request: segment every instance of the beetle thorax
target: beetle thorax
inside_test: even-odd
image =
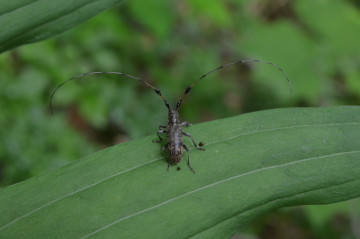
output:
[[[178,111],[176,110],[170,110],[168,116],[168,124],[171,125],[175,125],[180,123]]]

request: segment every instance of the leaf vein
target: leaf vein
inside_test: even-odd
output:
[[[39,207],[29,212],[18,217],[6,224],[0,227],[0,231],[10,226],[20,220],[24,218],[59,201],[66,198],[81,192],[85,190],[95,186],[110,179],[132,171],[145,165],[150,164],[163,159],[163,157],[158,159],[152,160],[142,164],[120,172],[114,174],[104,178],[96,182],[79,189],[73,192],[64,195],[47,203],[46,203]],[[274,128],[270,129],[255,131],[244,133],[231,137],[224,139],[207,143],[207,145],[210,145],[230,140],[243,136],[268,132],[279,130],[284,130],[294,128],[310,127],[325,126],[332,126],[349,125],[353,125],[360,124],[360,122],[349,122],[345,123],[337,123],[325,124],[303,125],[298,125],[283,127]],[[195,148],[191,148],[188,150],[192,150]],[[299,162],[297,161],[293,162],[290,163]],[[257,169],[258,171],[263,169]],[[356,152],[358,151],[353,151]]]
[[[307,194],[318,191],[326,189],[330,189],[337,186],[344,185],[350,182],[355,182],[360,180],[355,180],[351,179],[335,185],[324,187],[319,187],[309,190],[299,193],[295,193],[281,197],[270,200],[264,203],[256,204],[242,211],[235,214],[224,220],[219,222],[212,225],[200,232],[195,233],[187,238],[193,238],[198,235],[219,225],[225,222],[233,219],[239,216],[240,216],[246,212],[256,209],[258,207],[264,207],[268,205],[270,205],[278,201],[280,201],[284,199],[288,199],[292,197],[296,197],[300,195],[306,196]],[[293,206],[298,204],[292,204],[290,205],[286,205],[289,206]],[[273,208],[275,207],[270,207]]]
[[[343,152],[332,154],[315,157],[307,158],[287,163],[283,164],[275,165],[267,167],[254,170],[224,179],[211,184],[206,185],[173,198],[167,200],[151,207],[142,210],[119,219],[96,230],[80,238],[84,239],[89,237],[100,232],[109,228],[121,222],[131,218],[147,212],[160,207],[187,196],[195,193],[218,185],[235,179],[253,174],[263,171],[269,170],[281,167],[285,167],[291,165],[302,163],[313,160],[320,159],[342,155],[347,154],[360,153],[360,150],[355,151]]]

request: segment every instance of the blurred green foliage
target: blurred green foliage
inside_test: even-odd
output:
[[[246,230],[248,234],[258,235],[261,238],[277,238],[312,239],[357,239],[359,235],[359,223],[360,207],[359,200],[355,199],[344,203],[344,202],[326,205],[313,205],[298,207],[284,208],[277,211],[268,213],[257,219],[253,222],[251,227]]]
[[[360,103],[360,14],[358,1],[283,0],[209,1],[194,0],[190,1],[144,1],[127,1],[120,7],[109,10],[57,38],[18,48],[0,55],[0,186],[6,186],[36,175],[53,170],[85,155],[107,146],[146,135],[155,133],[159,124],[166,124],[167,113],[162,101],[154,92],[130,79],[98,76],[72,82],[60,89],[55,98],[55,115],[51,117],[48,107],[50,95],[56,86],[71,76],[92,71],[118,71],[140,77],[152,83],[161,90],[166,99],[174,104],[188,85],[205,73],[222,64],[241,59],[260,59],[272,62],[282,67],[287,73],[293,85],[294,97],[290,98],[288,85],[280,72],[270,66],[263,64],[239,65],[227,68],[211,75],[194,87],[181,108],[181,118],[191,122],[205,121],[246,112],[271,108],[295,106],[324,106]]]
[[[187,97],[181,110],[182,118],[192,122],[204,121],[246,112],[278,107],[297,106],[320,106],[342,104],[360,104],[360,48],[357,41],[360,37],[360,23],[359,8],[350,1],[297,1],[157,1],[128,1],[120,7],[105,12],[58,38],[22,47],[0,55],[0,62],[1,146],[0,150],[1,164],[1,185],[7,185],[58,167],[100,148],[153,133],[159,124],[166,124],[166,110],[160,98],[147,88],[130,79],[98,76],[72,82],[60,89],[55,98],[55,116],[51,118],[47,106],[50,94],[55,86],[72,76],[89,71],[119,71],[141,77],[157,86],[173,105],[188,85],[205,73],[222,64],[241,59],[260,59],[270,61],[284,68],[293,84],[294,98],[290,98],[289,89],[280,72],[270,66],[261,64],[237,65],[214,73],[198,84]]]

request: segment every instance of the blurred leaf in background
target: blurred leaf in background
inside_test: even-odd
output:
[[[360,105],[360,14],[358,1],[283,0],[227,1],[144,1],[126,1],[121,6],[108,10],[77,27],[56,38],[25,46],[3,53],[0,58],[0,186],[6,186],[36,175],[53,170],[74,160],[107,146],[155,133],[159,124],[166,124],[167,112],[160,98],[151,90],[130,79],[102,76],[90,77],[69,83],[58,91],[54,99],[55,115],[51,117],[48,106],[51,93],[58,84],[75,75],[93,71],[118,71],[143,78],[159,88],[167,100],[174,104],[189,84],[205,73],[223,64],[242,59],[260,59],[272,62],[284,69],[292,82],[295,97],[291,99],[287,82],[277,70],[265,64],[254,64],[238,65],[224,69],[209,76],[197,85],[186,98],[180,113],[182,118],[192,122],[200,122],[263,109],[296,106]]]

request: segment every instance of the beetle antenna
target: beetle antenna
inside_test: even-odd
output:
[[[169,111],[171,110],[169,104],[162,95],[160,91],[155,87],[147,82],[137,77],[119,72],[89,72],[91,73],[87,73],[75,76],[65,81],[58,86],[56,88],[53,92],[50,98],[50,108],[51,114],[53,114],[52,101],[53,98],[58,89],[64,85],[65,84],[72,80],[90,75],[99,74],[113,74],[125,76],[136,80],[142,83],[151,88],[155,91],[155,93],[161,97]]]
[[[288,82],[290,89],[290,93],[292,97],[292,86],[290,80],[289,80],[287,75],[283,69],[276,65],[270,62],[265,61],[256,59],[252,60],[241,60],[230,63],[223,65],[220,66],[203,75],[192,84],[188,87],[186,88],[185,92],[182,96],[180,100],[178,102],[176,106],[176,110],[178,110],[182,103],[186,94],[188,94],[194,85],[207,76],[212,73],[228,66],[229,66],[240,63],[244,64],[245,63],[252,62],[256,62],[263,63],[271,65],[281,71]]]

